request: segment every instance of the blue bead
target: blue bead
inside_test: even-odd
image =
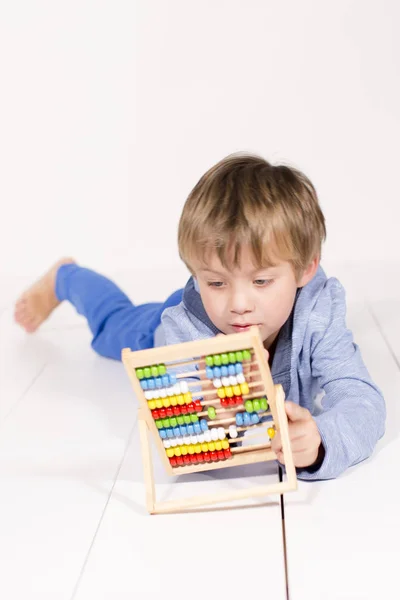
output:
[[[238,426],[242,426],[243,424],[243,418],[242,413],[237,413],[236,416],[236,425]]]
[[[251,424],[251,418],[249,413],[247,412],[246,411],[243,415],[243,422],[246,426]]]
[[[180,427],[178,426],[173,428],[173,432],[176,437],[180,436]]]
[[[235,365],[234,364],[230,364],[228,367],[228,372],[229,376],[234,376],[236,373]]]
[[[216,378],[220,378],[221,376],[221,368],[219,366],[215,366],[213,370],[213,377]]]
[[[225,365],[224,364],[221,368],[221,377],[227,377],[228,375],[228,367]]]
[[[200,424],[202,431],[207,431],[208,429],[208,424],[206,419],[201,419],[200,422]]]
[[[187,430],[189,435],[193,435],[194,433],[194,426],[192,424],[188,424],[190,425],[187,425]]]
[[[165,387],[169,386],[170,382],[169,375],[163,375],[162,378],[162,383],[164,387]]]
[[[201,428],[199,423],[198,422],[194,424],[194,431],[196,434],[200,434],[201,432]]]
[[[213,373],[213,369],[211,367],[207,366],[206,369],[206,377],[209,379],[213,379],[214,377]]]
[[[181,425],[180,428],[180,435],[182,436],[186,436],[187,434],[187,427],[185,425]]]
[[[250,419],[251,417],[251,422],[252,424],[256,424],[259,423],[260,419],[257,413],[252,413]]]
[[[155,389],[155,382],[154,378],[152,378],[148,380],[148,383],[149,389]]]
[[[156,386],[157,388],[161,388],[162,386],[162,381],[161,377],[157,377],[155,381]]]
[[[142,389],[145,390],[149,389],[148,388],[148,380],[146,379],[144,379],[140,381]]]
[[[173,438],[174,436],[173,430],[172,428],[168,428],[166,429],[167,435],[168,438]]]
[[[167,433],[165,429],[160,429],[159,432],[159,434],[162,439],[166,439],[167,437]]]
[[[235,367],[236,373],[237,374],[239,374],[243,372],[243,368],[242,363],[238,362],[240,363],[236,363]]]
[[[177,377],[175,373],[171,373],[170,376],[170,384],[173,385],[177,382]]]

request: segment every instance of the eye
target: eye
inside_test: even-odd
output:
[[[206,284],[210,287],[220,288],[221,287],[224,285],[223,282],[219,281],[210,281]]]
[[[258,279],[254,281],[254,284],[258,287],[264,287],[268,285],[272,282],[272,280],[264,279]]]

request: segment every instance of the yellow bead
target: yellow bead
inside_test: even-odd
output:
[[[240,396],[241,394],[241,390],[240,385],[237,385],[233,386],[233,391],[235,396]]]
[[[182,405],[181,406],[185,404],[185,401],[183,396],[182,394],[177,396],[177,401],[178,405]]]
[[[180,446],[181,453],[182,455],[186,455],[188,453],[188,449],[186,445],[181,445],[183,446]]]
[[[191,392],[186,392],[184,395],[184,399],[186,404],[190,404],[192,401],[192,396]]]
[[[207,443],[202,443],[201,446],[201,448],[203,452],[207,452],[208,451],[208,447]]]
[[[195,453],[195,448],[193,444],[189,444],[191,445],[188,445],[188,453],[192,455]]]
[[[213,442],[209,442],[208,444],[208,448],[210,452],[213,451],[215,451],[215,443]]]
[[[170,399],[171,406],[177,406],[177,400],[176,396],[171,396]]]
[[[270,439],[274,438],[275,434],[275,430],[272,426],[271,428],[268,428],[267,432],[270,438]]]
[[[248,394],[249,392],[249,387],[247,383],[242,383],[240,386],[242,394],[243,395]]]
[[[152,400],[148,401],[148,406],[150,410],[154,410],[156,408],[156,404],[155,400]]]
[[[174,456],[175,450],[174,448],[168,448],[166,451],[168,457],[170,458]]]
[[[225,391],[223,387],[219,387],[221,388],[218,388],[217,393],[220,399],[222,399],[226,397]]]
[[[227,386],[225,389],[226,396],[229,397],[233,397],[234,394],[231,386]]]
[[[170,407],[171,403],[170,399],[171,398],[167,397],[163,399],[163,406],[166,408]]]
[[[215,448],[218,452],[219,451],[222,449],[222,445],[221,440],[220,442],[219,440],[215,442]]]
[[[201,448],[201,444],[199,443],[195,445],[195,451],[196,453],[200,453],[202,449]]]
[[[181,451],[179,446],[178,446],[174,448],[174,452],[175,456],[179,457],[180,455],[181,457]]]
[[[228,449],[230,445],[229,444],[228,440],[227,439],[223,439],[225,440],[222,440],[221,445],[222,443],[222,449]]]
[[[159,409],[163,408],[162,400],[160,399],[156,399],[155,402],[156,404],[156,408]]]

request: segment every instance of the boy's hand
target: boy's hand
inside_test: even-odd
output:
[[[290,443],[295,467],[308,467],[312,465],[316,462],[321,442],[321,438],[315,421],[310,412],[306,409],[290,401],[285,401],[285,408],[288,419],[288,424]],[[284,464],[284,459],[282,449],[281,435],[277,431],[275,436],[271,442],[271,449],[275,452],[280,463]]]

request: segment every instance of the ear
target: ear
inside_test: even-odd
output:
[[[297,283],[297,286],[301,288],[311,281],[315,274],[319,266],[320,261],[320,257],[316,256],[303,272],[300,276],[300,277]]]

